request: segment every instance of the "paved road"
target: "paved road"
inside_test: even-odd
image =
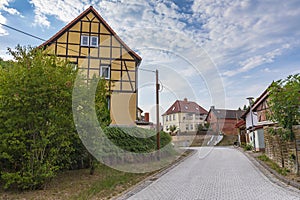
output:
[[[241,199],[245,200],[249,199],[254,200],[300,200],[300,192],[289,187],[282,187],[272,182],[260,172],[244,154],[233,148],[212,148],[205,147],[196,149],[199,151],[174,168],[157,180],[139,192],[129,198],[132,200],[152,200],[165,199],[176,200],[174,199],[186,200],[191,199],[196,200],[214,200],[218,199],[225,200]]]

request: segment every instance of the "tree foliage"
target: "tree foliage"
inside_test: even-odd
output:
[[[69,155],[75,150],[72,146],[72,138],[76,137],[72,116],[72,85],[76,75],[76,70],[66,62],[61,61],[54,56],[48,56],[40,50],[18,46],[15,51],[9,50],[16,61],[8,67],[0,69],[0,81],[1,85],[0,94],[0,158],[1,178],[6,183],[5,187],[15,186],[21,189],[33,189],[41,187],[46,180],[52,178],[57,170],[65,168],[71,163]]]
[[[287,139],[294,140],[294,134],[292,130],[292,126],[299,124],[300,120],[300,77],[299,73],[294,75],[289,75],[286,79],[273,82],[269,88],[269,94],[268,103],[270,110],[270,112],[268,116],[270,120],[277,122],[284,130],[278,132],[283,139]]]

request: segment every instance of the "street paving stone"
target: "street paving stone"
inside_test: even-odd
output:
[[[196,148],[197,152],[145,188],[128,198],[131,200],[186,200],[190,199],[195,200],[214,200],[218,199],[231,200],[235,199],[242,200],[300,200],[300,191],[289,186],[282,187],[282,184],[277,184],[271,181],[263,174],[259,170],[244,154],[234,148],[226,147],[201,147]]]

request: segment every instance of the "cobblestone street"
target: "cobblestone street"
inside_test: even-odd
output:
[[[241,199],[245,200],[249,199],[270,200],[300,200],[300,192],[296,189],[292,188],[289,186],[282,187],[277,184],[272,182],[264,175],[258,169],[244,154],[233,148],[227,148],[223,147],[215,148],[203,147],[201,148],[197,148],[197,152],[148,186],[129,198],[132,200],[136,199],[141,200],[152,199],[168,199],[172,200],[177,199],[199,199],[208,200],[225,199],[229,200],[236,199]]]

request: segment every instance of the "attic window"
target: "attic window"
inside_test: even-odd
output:
[[[90,46],[94,47],[98,47],[98,37],[96,36],[91,36],[90,39]]]
[[[188,110],[188,106],[185,106],[185,109]]]
[[[89,46],[89,36],[85,35],[81,35],[81,46]]]
[[[199,111],[199,108],[197,106],[196,109],[197,110]]]
[[[90,36],[90,37],[87,35],[81,35],[81,46],[85,46],[98,47],[98,37],[96,36]]]
[[[175,109],[175,105],[172,109],[173,112]]]

